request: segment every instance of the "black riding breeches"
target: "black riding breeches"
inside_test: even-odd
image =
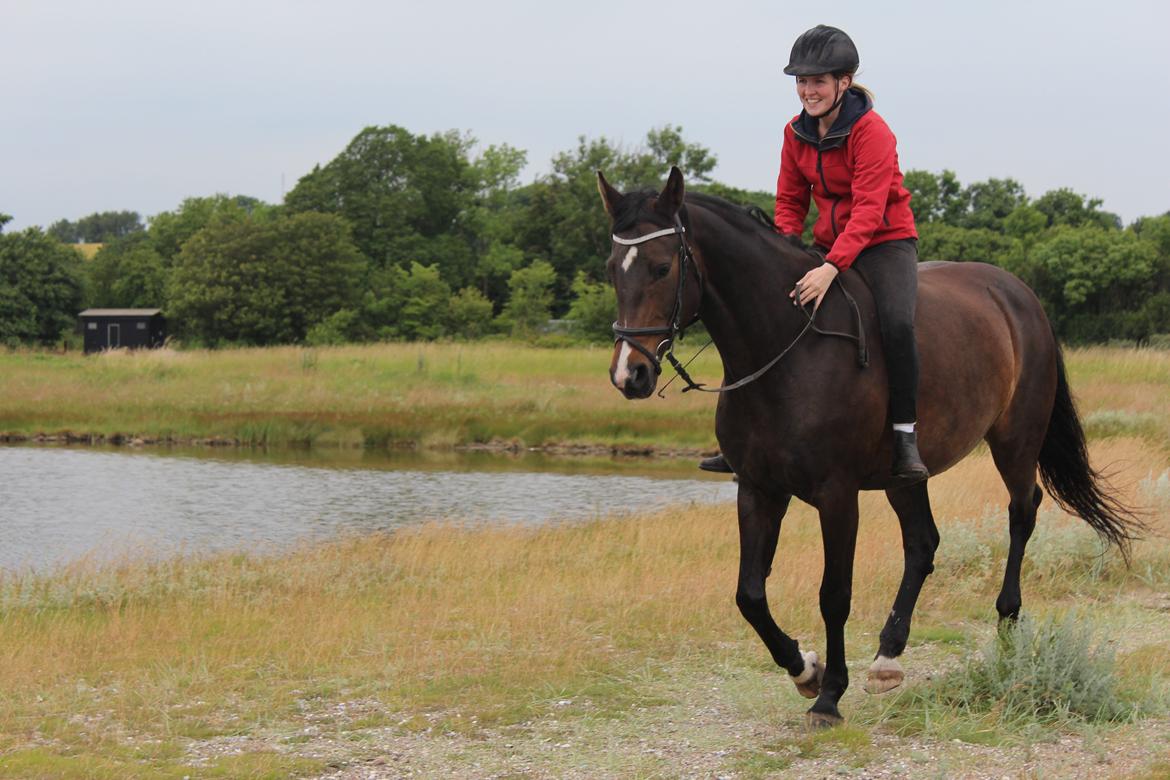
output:
[[[892,424],[916,422],[916,412],[919,365],[914,328],[917,292],[917,242],[914,238],[884,242],[863,250],[853,264],[868,285],[875,301],[880,327],[889,382],[889,411]]]

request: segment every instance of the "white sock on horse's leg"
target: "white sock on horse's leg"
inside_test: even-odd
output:
[[[911,423],[893,424],[892,426],[893,430],[908,433],[914,433],[915,431],[916,421]]]

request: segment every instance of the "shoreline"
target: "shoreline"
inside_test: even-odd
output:
[[[72,446],[153,447],[197,447],[261,450],[328,450],[339,449],[362,450],[385,450],[409,452],[442,452],[516,455],[527,453],[566,457],[613,457],[658,459],[707,457],[718,451],[714,448],[661,447],[656,445],[638,445],[571,443],[551,443],[532,445],[519,441],[498,440],[445,445],[420,443],[414,440],[402,440],[380,446],[331,444],[322,446],[302,443],[251,443],[238,438],[220,437],[160,437],[120,434],[83,434],[68,431],[56,434],[40,433],[34,434],[0,433],[0,444],[27,444]]]

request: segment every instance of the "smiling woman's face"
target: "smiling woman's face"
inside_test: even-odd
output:
[[[803,107],[810,117],[818,118],[828,112],[834,104],[842,91],[847,90],[853,80],[847,75],[838,80],[830,74],[819,74],[813,75],[796,77],[796,90]]]

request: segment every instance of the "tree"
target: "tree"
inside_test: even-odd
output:
[[[918,255],[924,260],[983,262],[1007,267],[1006,258],[1016,247],[1016,242],[1011,238],[989,229],[970,229],[953,226],[942,222],[929,222],[918,226],[919,238]]]
[[[240,222],[250,219],[257,224],[275,217],[274,207],[250,196],[221,194],[205,197],[186,198],[176,210],[159,214],[151,219],[148,232],[155,250],[168,268],[180,252],[184,243],[214,220]]]
[[[1048,191],[1030,205],[1047,218],[1047,226],[1052,227],[1062,225],[1077,227],[1085,225],[1096,225],[1104,228],[1121,229],[1121,223],[1117,215],[1099,210],[1102,200],[1080,195],[1067,188]]]
[[[946,169],[940,175],[921,170],[909,170],[904,177],[904,185],[911,194],[910,204],[916,223],[941,222],[958,226],[967,209],[967,203],[961,186],[954,172]]]
[[[961,226],[969,228],[983,228],[1002,233],[1004,220],[1018,207],[1027,204],[1027,198],[1022,185],[1012,179],[997,179],[993,178],[983,182],[977,182],[967,187],[964,191],[963,197],[969,205],[969,209],[960,222]]]
[[[171,277],[169,314],[182,333],[209,344],[232,343],[260,345],[302,342],[310,328],[338,311],[359,305],[359,285],[366,263],[352,242],[347,223],[333,215],[306,213],[259,222],[249,217],[239,222],[225,216],[214,220],[184,243]]]
[[[512,243],[522,249],[526,257],[543,259],[550,263],[556,274],[554,306],[559,311],[567,310],[571,297],[571,284],[578,271],[583,271],[591,278],[600,278],[611,246],[607,221],[602,212],[596,188],[596,172],[601,169],[614,186],[623,191],[659,186],[670,165],[680,162],[689,177],[707,179],[717,160],[705,147],[683,141],[681,127],[668,126],[648,132],[645,145],[626,150],[603,137],[591,140],[581,135],[576,148],[553,156],[553,172],[516,195],[524,213],[516,220]]]
[[[413,261],[408,275],[403,281],[401,294],[402,302],[401,312],[395,327],[397,335],[412,340],[426,340],[438,338],[444,334],[451,292],[448,285],[442,280],[437,266],[426,266]]]
[[[1152,242],[1163,256],[1170,257],[1170,213],[1155,217],[1144,217],[1137,220],[1132,226],[1133,231],[1141,238]]]
[[[85,267],[90,281],[88,298],[93,306],[108,308],[160,308],[164,306],[168,273],[163,259],[155,250],[145,233],[139,233],[105,244]]]
[[[2,234],[5,226],[14,219],[11,215],[0,213],[0,234]]]
[[[12,345],[22,343],[53,344],[75,326],[82,299],[83,285],[80,254],[34,227],[22,232],[0,235],[0,341]]]
[[[125,237],[137,232],[141,232],[144,228],[140,215],[132,211],[107,211],[94,213],[80,219],[75,223],[64,219],[54,223],[48,228],[48,234],[65,243],[102,243]]]
[[[519,174],[526,162],[526,153],[506,145],[487,147],[472,165],[479,184],[474,202],[465,215],[463,224],[471,238],[474,256],[470,277],[458,280],[458,284],[475,284],[481,291],[483,296],[502,302],[507,295],[507,280],[511,272],[525,263],[524,252],[514,243],[516,219],[522,210],[517,199],[517,189]]]
[[[575,333],[580,337],[593,341],[605,342],[613,339],[612,325],[615,319],[616,305],[615,292],[610,284],[591,282],[583,272],[579,272],[572,286],[574,298],[569,310],[568,317],[573,320]]]
[[[451,334],[462,338],[475,339],[486,334],[491,326],[493,307],[491,301],[473,287],[465,287],[450,299],[448,316]]]
[[[686,142],[682,137],[683,127],[668,125],[651,130],[647,134],[646,144],[650,163],[655,169],[643,174],[646,180],[652,181],[659,177],[673,165],[679,167],[686,175],[688,182],[705,183],[710,181],[710,172],[716,167],[717,159],[706,147]]]
[[[542,260],[537,260],[527,267],[514,271],[509,280],[510,296],[502,314],[505,322],[510,325],[514,335],[529,336],[545,325],[550,317],[553,300],[552,287],[556,280],[556,273],[550,264]]]
[[[1026,241],[1031,241],[1040,235],[1049,226],[1049,220],[1047,214],[1031,205],[1021,205],[1014,209],[1004,221],[1003,225],[1005,233],[1011,237]]]
[[[1053,229],[1047,239],[1035,245],[1028,254],[1029,281],[1046,305],[1062,336],[1080,340],[1095,340],[1101,338],[1143,338],[1138,320],[1127,316],[1152,290],[1157,249],[1131,231],[1113,231],[1094,226],[1073,227],[1061,226]]]
[[[365,127],[338,156],[323,167],[319,166],[302,178],[284,200],[287,207],[294,213],[313,211],[340,215],[352,224],[355,244],[374,265],[408,267],[411,262],[442,263],[443,273],[453,279],[465,280],[471,276],[472,254],[468,237],[461,229],[460,219],[472,204],[485,172],[473,168],[467,157],[473,140],[454,131],[430,136],[414,135],[399,126]]]

